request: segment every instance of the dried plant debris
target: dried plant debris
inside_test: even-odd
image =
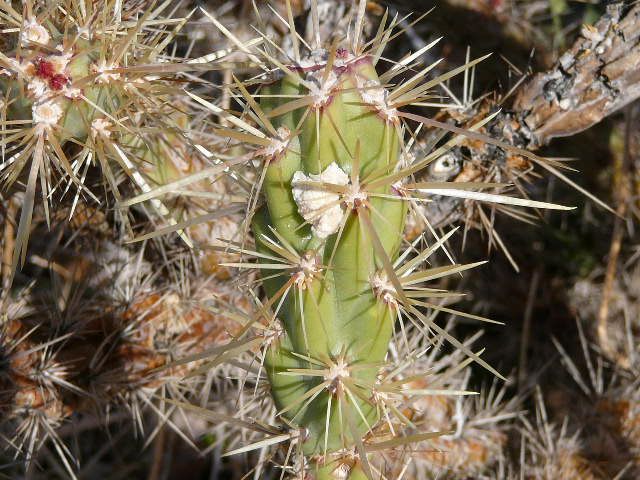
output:
[[[612,113],[632,102],[640,96],[640,85],[637,72],[640,65],[640,10],[639,6],[625,7],[621,2],[608,7],[606,15],[594,25],[583,25],[581,32],[581,38],[559,58],[558,63],[552,71],[535,76],[516,99],[514,108],[522,113],[522,120],[531,133],[529,147],[548,143],[552,138],[573,135],[591,126]]]
[[[443,93],[452,99],[435,118],[450,125],[451,131],[456,126],[477,130],[477,136],[470,136],[419,174],[427,180],[473,181],[509,185],[496,185],[489,193],[501,193],[507,188],[525,194],[528,185],[539,177],[535,167],[552,174],[575,188],[606,209],[612,210],[604,201],[580,187],[564,173],[566,166],[559,160],[531,155],[530,151],[547,144],[554,138],[573,135],[588,128],[637,99],[640,92],[638,88],[638,39],[637,28],[640,11],[637,6],[626,7],[621,4],[609,6],[606,14],[594,25],[584,25],[580,37],[573,46],[562,55],[553,69],[526,81],[524,76],[505,96],[473,98],[474,74],[465,75],[462,95],[456,95],[447,87]],[[515,210],[512,205],[485,207],[481,204],[440,197],[439,201],[421,205],[419,211],[410,222],[409,234],[425,229],[425,218],[436,228],[463,222],[467,228],[477,228],[488,231],[489,245],[501,248],[516,267],[506,244],[494,227],[495,210],[530,223],[534,216]],[[437,136],[418,138],[417,147],[439,141]],[[477,128],[479,120],[491,115],[491,120]],[[493,142],[481,141],[479,133],[492,138]]]
[[[639,406],[638,387],[638,365],[634,363],[629,370],[623,370],[617,365],[611,363],[598,352],[591,349],[578,323],[580,344],[583,352],[583,359],[578,359],[585,367],[579,367],[573,359],[569,357],[563,345],[559,341],[554,340],[565,366],[578,387],[580,393],[568,393],[568,399],[574,405],[566,419],[581,444],[581,455],[591,463],[594,478],[628,478],[636,477],[640,467],[639,459],[639,432],[637,414]]]

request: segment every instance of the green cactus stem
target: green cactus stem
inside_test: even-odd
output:
[[[396,314],[375,291],[371,282],[384,268],[384,262],[395,258],[400,246],[406,213],[404,204],[388,185],[367,189],[367,182],[392,174],[398,163],[400,148],[397,120],[392,111],[384,107],[384,92],[369,56],[352,57],[344,49],[331,53],[323,52],[312,66],[294,71],[265,90],[261,107],[272,119],[280,140],[274,140],[269,154],[263,190],[267,205],[254,218],[253,226],[259,251],[273,254],[270,240],[276,237],[298,254],[299,261],[290,278],[270,277],[269,269],[264,271],[265,289],[272,298],[289,282],[293,290],[279,310],[285,333],[270,346],[265,363],[275,400],[285,419],[304,430],[303,452],[308,455],[319,455],[355,446],[378,419],[379,413],[373,400],[377,374],[385,358]],[[291,95],[301,98],[299,108],[292,108]]]

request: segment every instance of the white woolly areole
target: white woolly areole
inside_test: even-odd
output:
[[[388,91],[382,86],[378,80],[372,79],[367,79],[358,75],[356,78],[357,85],[363,102],[372,106],[379,111],[384,118],[390,120],[396,119],[398,115],[396,108],[392,107],[388,104]]]
[[[113,70],[116,66],[107,64],[106,60],[102,59],[93,68],[93,72],[98,74],[96,78],[96,82],[101,83],[109,83],[112,81],[116,81],[120,79],[120,74],[116,72],[109,72],[109,70]]]
[[[312,51],[307,55],[300,60],[299,66],[304,69],[310,69],[314,67],[321,66],[325,66],[326,62],[329,55],[325,49],[317,49]]]
[[[361,190],[360,189],[359,185],[352,184],[348,186],[348,187],[344,195],[343,200],[345,204],[351,208],[357,207],[358,205],[362,204],[366,201],[368,197],[367,193]]]
[[[76,100],[81,99],[82,95],[82,90],[78,88],[68,85],[63,88],[62,93],[66,99]]]
[[[347,378],[350,377],[350,371],[348,363],[341,357],[335,364],[331,365],[327,372],[326,372],[324,376],[324,380],[330,382],[328,386],[326,387],[331,393],[335,393],[337,389],[343,378]]]
[[[47,29],[38,23],[36,19],[32,18],[24,23],[21,35],[21,39],[22,43],[32,42],[42,44],[48,44],[50,39],[50,35]]]
[[[32,120],[35,125],[42,128],[50,128],[57,125],[63,114],[62,109],[58,103],[54,101],[50,101],[34,105],[32,109]]]
[[[324,70],[318,70],[307,74],[305,84],[309,90],[309,94],[313,99],[313,108],[319,108],[327,104],[331,98],[332,93],[338,84],[338,76],[332,71],[330,72],[326,79],[324,79],[325,74]]]
[[[281,338],[285,333],[284,328],[280,320],[276,318],[271,323],[267,328],[262,331],[264,341],[263,345],[269,346],[275,341]]]
[[[321,183],[344,186],[349,183],[349,176],[333,161],[321,174],[312,174],[308,176],[300,171],[295,172],[292,179],[292,192],[300,214],[305,220],[311,224],[314,235],[322,239],[326,238],[338,231],[343,215],[339,193],[327,190]],[[319,186],[303,184],[310,182],[318,182]]]
[[[311,281],[317,273],[321,272],[321,266],[318,258],[315,252],[311,251],[309,252],[305,252],[300,258],[297,271],[292,274],[294,281],[298,288],[303,290],[307,287],[307,282]]]
[[[281,126],[276,130],[277,137],[272,138],[269,145],[259,150],[257,154],[262,155],[269,157],[273,157],[282,153],[287,147],[291,133],[287,127]]]
[[[376,296],[386,304],[392,307],[396,307],[397,303],[395,296],[396,290],[392,283],[388,278],[387,273],[383,270],[374,273],[370,279],[370,283]]]
[[[95,136],[101,136],[107,138],[111,136],[111,131],[108,129],[113,125],[109,121],[103,118],[97,118],[92,121],[91,128],[92,134]]]

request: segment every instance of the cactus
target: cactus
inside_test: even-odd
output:
[[[48,221],[52,210],[65,201],[75,205],[83,201],[109,205],[122,201],[122,194],[132,187],[138,191],[151,189],[142,169],[144,162],[132,146],[150,132],[182,131],[170,114],[176,110],[169,100],[181,90],[173,87],[174,83],[162,73],[186,71],[187,67],[176,67],[163,58],[165,48],[171,43],[186,21],[165,16],[168,3],[157,6],[155,2],[147,2],[146,13],[139,18],[134,17],[141,8],[140,2],[132,2],[116,10],[100,3],[86,0],[71,3],[65,9],[51,8],[49,2],[29,0],[22,14],[13,9],[9,2],[0,3],[0,11],[8,32],[3,40],[9,48],[0,53],[0,143],[2,147],[2,179],[8,192],[21,182],[26,187],[12,261],[12,274],[24,262],[36,195],[42,196]],[[156,214],[169,218],[168,209],[159,201],[153,205]],[[126,214],[119,219],[127,227]],[[122,182],[122,173],[130,182]]]
[[[75,478],[78,461],[72,447],[56,434],[57,428],[80,417],[95,418],[97,426],[103,424],[108,412],[128,411],[139,433],[149,436],[148,425],[154,423],[156,417],[147,415],[150,409],[162,417],[167,414],[158,397],[180,398],[199,384],[199,379],[182,380],[178,387],[172,383],[175,378],[190,375],[201,365],[195,361],[188,365],[172,364],[175,358],[198,354],[214,345],[225,343],[240,327],[236,318],[249,313],[248,300],[223,284],[209,281],[206,285],[183,285],[180,292],[171,281],[152,276],[150,263],[124,247],[103,239],[98,242],[96,230],[75,232],[64,217],[53,227],[75,238],[63,248],[58,248],[51,260],[52,271],[34,279],[33,287],[19,290],[16,285],[4,306],[9,305],[7,313],[0,316],[0,386],[1,436],[15,440],[2,445],[24,460],[26,468],[37,462],[42,446],[51,442],[70,478]],[[47,238],[44,220],[38,215],[35,220],[39,227],[30,246],[30,253],[38,252],[37,247],[51,244],[51,235]],[[51,292],[64,291],[56,300]],[[217,293],[214,300],[208,298],[213,290]]]
[[[585,447],[578,432],[572,434],[568,433],[568,417],[562,425],[556,425],[550,422],[540,388],[535,391],[535,421],[524,418],[522,420],[522,445],[520,455],[520,477],[525,474],[534,479],[558,478],[594,480],[611,477],[605,476],[601,465],[597,465],[585,456]]]
[[[148,191],[180,174],[176,163],[198,165],[185,134],[190,116],[174,77],[199,66],[178,65],[169,49],[187,18],[174,18],[170,3],[151,0],[122,2],[85,0],[54,2],[27,0],[16,10],[17,2],[0,2],[0,155],[1,201],[9,204],[2,241],[2,282],[0,297],[0,380],[3,386],[1,429],[4,447],[22,457],[26,469],[31,468],[42,446],[51,443],[70,478],[75,478],[77,461],[55,430],[73,417],[98,414],[127,406],[139,427],[156,394],[172,396],[171,379],[193,369],[169,366],[173,359],[223,341],[234,325],[220,323],[220,316],[204,308],[195,308],[183,301],[183,295],[194,301],[190,285],[207,285],[198,289],[201,296],[214,289],[228,310],[238,296],[223,285],[200,282],[177,284],[173,268],[185,259],[172,251],[171,262],[154,263],[152,276],[149,258],[158,251],[166,259],[166,242],[140,249],[136,255],[124,245],[122,235],[132,236],[158,218],[174,224],[184,220],[163,200],[154,200],[150,209],[120,209],[124,195]],[[201,211],[200,204],[179,198],[172,207]],[[20,263],[27,263],[24,274],[13,278]],[[197,225],[203,238],[209,233],[205,225]]]
[[[293,289],[281,308],[286,334],[271,346],[265,360],[276,404],[289,420],[305,428],[304,452],[309,456],[353,446],[353,436],[362,436],[378,419],[371,401],[379,363],[384,361],[396,313],[384,303],[380,278],[384,276],[384,261],[396,259],[404,226],[405,206],[394,194],[388,182],[377,188],[369,188],[369,181],[390,175],[397,165],[400,152],[396,118],[377,109],[370,98],[382,90],[370,56],[349,57],[347,51],[337,51],[334,65],[325,61],[303,79],[289,76],[266,90],[266,95],[306,94],[313,91],[313,104],[304,120],[305,108],[297,109],[275,118],[274,125],[287,145],[267,159],[264,191],[267,207],[256,216],[253,224],[260,252],[269,255],[275,251],[268,239],[280,237],[300,262],[290,278],[277,278],[264,282],[268,292],[273,297],[287,282]],[[268,113],[278,108],[278,102],[267,100],[260,106]],[[353,415],[353,429],[346,429],[340,415]],[[371,91],[361,90],[364,85],[371,85]],[[374,242],[382,245],[379,254]],[[352,412],[339,412],[345,408]]]
[[[276,73],[263,80],[261,89],[255,93],[236,79],[234,85],[238,98],[245,103],[250,115],[234,116],[191,93],[193,99],[220,117],[218,135],[236,140],[238,146],[256,145],[252,157],[263,165],[257,183],[261,196],[248,202],[255,248],[222,241],[218,248],[255,257],[259,263],[239,262],[228,265],[260,270],[267,299],[254,323],[268,323],[262,359],[278,412],[305,459],[299,467],[316,479],[345,478],[374,478],[366,450],[377,443],[376,425],[391,414],[399,416],[402,427],[394,431],[396,446],[434,437],[434,432],[402,434],[403,427],[415,429],[396,407],[409,379],[393,379],[382,372],[395,365],[386,358],[397,328],[405,333],[405,322],[411,322],[423,336],[433,331],[495,374],[499,374],[433,320],[439,311],[485,320],[428,301],[452,295],[427,286],[427,282],[473,268],[480,263],[423,268],[426,259],[441,249],[453,231],[421,251],[422,236],[400,254],[408,205],[435,189],[447,195],[475,198],[478,184],[411,183],[411,176],[458,144],[468,131],[453,130],[454,137],[422,158],[409,162],[412,135],[407,135],[407,118],[429,124],[428,119],[403,113],[400,107],[421,101],[431,87],[475,65],[479,59],[427,83],[420,82],[427,69],[390,89],[386,83],[405,69],[402,63],[380,77],[375,67],[396,23],[382,24],[372,42],[361,39],[365,2],[360,2],[347,38],[336,37],[330,47],[322,43],[319,32],[306,55],[301,52],[292,22],[293,52],[287,65],[278,60],[267,50],[251,50],[229,35],[245,56],[255,62],[262,56],[264,72],[276,68]],[[513,199],[500,195],[482,194],[481,200],[537,207],[562,208],[551,204]],[[224,27],[210,14],[209,18],[224,32]],[[227,348],[240,348],[239,339]],[[483,118],[471,130],[489,121]],[[416,350],[406,350],[408,356],[416,355]],[[318,18],[312,2],[312,18]],[[248,451],[251,445],[234,451]]]

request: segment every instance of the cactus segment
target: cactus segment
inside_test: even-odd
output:
[[[119,107],[122,99],[110,82],[119,78],[121,74],[107,73],[107,69],[100,61],[102,44],[80,39],[73,45],[73,50],[61,51],[47,55],[39,54],[24,58],[14,64],[14,71],[7,70],[8,79],[0,79],[0,88],[8,100],[7,119],[17,121],[33,121],[33,126],[54,127],[60,132],[56,135],[61,145],[68,140],[84,142],[90,133],[93,122],[104,117],[104,112],[115,112]],[[59,35],[53,35],[51,42],[62,44],[64,39]],[[10,78],[17,74],[15,79]]]
[[[367,190],[367,182],[392,174],[398,164],[401,142],[395,118],[382,110],[375,101],[385,95],[369,56],[351,57],[342,49],[332,54],[325,52],[320,62],[291,72],[284,78],[264,89],[261,107],[272,119],[282,143],[269,152],[263,189],[267,206],[254,217],[253,226],[259,252],[273,255],[272,244],[279,238],[294,250],[301,261],[289,278],[279,277],[265,279],[265,289],[272,298],[289,285],[290,291],[279,310],[285,333],[269,349],[265,362],[276,404],[287,420],[305,430],[304,452],[310,456],[352,447],[377,421],[379,414],[372,399],[379,369],[385,358],[396,313],[379,299],[372,287],[371,279],[384,268],[384,261],[397,257],[407,209],[388,184]]]
[[[101,203],[98,190],[108,186],[112,197],[105,203],[122,202],[122,192],[129,187],[122,179],[121,172],[140,190],[149,190],[139,149],[132,151],[150,132],[175,131],[175,99],[181,90],[172,87],[171,80],[157,72],[162,68],[180,73],[178,69],[159,58],[185,22],[161,19],[161,12],[168,7],[167,3],[142,15],[139,19],[122,22],[103,12],[103,7],[94,2],[88,2],[69,13],[63,8],[50,8],[46,1],[37,6],[28,1],[22,16],[7,4],[0,6],[0,10],[11,27],[3,37],[3,45],[8,46],[0,56],[0,144],[3,148],[1,179],[9,189],[23,183],[26,196],[20,219],[12,263],[12,276],[20,262],[24,264],[30,224],[36,196],[42,197],[49,218],[65,195],[75,195],[74,204],[81,198]],[[153,212],[165,218],[170,217],[168,209],[157,201]],[[127,228],[126,212],[118,210],[117,217]]]

